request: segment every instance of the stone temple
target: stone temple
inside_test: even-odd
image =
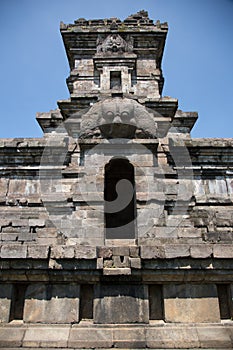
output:
[[[78,19],[72,24],[61,23],[61,32],[70,67],[70,76],[66,79],[71,98],[58,101],[58,109],[36,115],[44,134],[42,138],[0,139],[0,230],[1,244],[0,257],[1,271],[0,294],[0,348],[71,348],[229,348],[233,346],[233,139],[191,139],[190,132],[198,118],[197,113],[178,110],[178,101],[174,98],[162,96],[164,79],[161,66],[168,25],[149,19],[147,11],[141,11],[121,21],[117,18],[94,20]]]

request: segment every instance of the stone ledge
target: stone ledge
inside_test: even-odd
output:
[[[213,251],[213,247],[210,245],[200,244],[196,244],[198,245],[192,245],[190,248],[190,254],[191,258],[210,258],[212,255]]]
[[[91,323],[86,324],[64,325],[24,324],[20,325],[12,324],[4,324],[0,325],[0,349],[12,349],[25,348],[36,349],[40,348],[47,349],[64,348],[68,349],[109,348],[134,348],[143,349],[147,348],[152,349],[171,349],[175,348],[185,349],[189,348],[232,349],[233,345],[233,322],[215,325],[211,323],[193,324],[152,324],[146,325],[142,324],[134,325],[119,325],[115,324],[101,325],[95,325]]]
[[[213,256],[216,258],[233,258],[233,245],[231,244],[215,244],[213,248]]]
[[[30,327],[26,330],[22,345],[26,347],[61,347],[65,348],[68,347],[68,339],[70,331],[70,327],[68,326],[56,327],[52,327],[48,325],[44,327]]]
[[[229,330],[224,328],[215,328],[207,327],[205,328],[198,328],[197,330],[197,334],[199,339],[200,345],[200,347],[204,348],[208,347],[221,348],[227,348],[231,346],[233,347],[232,337],[233,335],[233,329]]]
[[[221,258],[228,259],[233,259],[233,244],[221,244],[217,243],[209,244],[197,244],[193,245],[189,244],[180,244],[170,244],[151,246],[141,245],[141,259],[164,259],[185,258],[190,257],[193,259],[205,259],[210,258],[213,254],[213,257],[217,259]]]
[[[17,259],[26,259],[27,255],[27,245],[17,244],[6,244],[1,246],[1,258],[5,258],[6,259],[10,258]]]
[[[46,140],[45,138],[1,138],[0,147],[0,149],[4,148],[8,148],[12,149],[13,147],[16,148],[36,148],[43,147],[45,146],[47,141]]]
[[[5,259],[20,259],[24,260],[29,259],[46,259],[50,257],[53,259],[91,259],[104,258],[108,259],[114,256],[124,256],[129,257],[131,261],[139,266],[137,259],[141,258],[146,260],[155,259],[172,259],[181,258],[202,259],[207,259],[212,257],[218,260],[221,259],[233,259],[233,244],[212,243],[194,244],[184,244],[178,243],[154,245],[143,245],[132,247],[109,247],[99,247],[88,245],[60,245],[54,246],[51,244],[27,244],[3,242],[0,246],[0,258]],[[140,248],[141,254],[139,251]]]
[[[233,146],[233,139],[231,138],[194,138],[196,139],[186,140],[185,139],[185,143],[186,147],[200,147],[198,148],[204,147],[217,148],[215,147],[225,148],[227,147],[232,148]],[[176,145],[178,145],[179,144],[179,140],[176,140]],[[184,140],[180,141],[180,145],[183,142],[183,141]]]
[[[89,348],[87,347],[94,348],[92,347],[98,348],[111,347],[113,346],[113,342],[112,329],[97,328],[93,329],[85,328],[73,328],[75,329],[71,329],[68,344],[69,347],[82,348]]]
[[[7,325],[6,327],[0,327],[0,346],[1,350],[3,347],[9,348],[10,347],[17,347],[17,348],[22,346],[23,339],[25,334],[26,328],[22,327],[17,327],[13,326],[13,327]]]
[[[47,245],[28,245],[27,250],[27,258],[36,259],[47,259],[49,255],[49,248],[51,248]]]
[[[188,257],[190,256],[190,245],[186,244],[166,244],[168,245],[148,246],[141,246],[141,258],[144,259],[170,259]]]
[[[146,328],[141,327],[138,329],[139,328],[130,327],[132,328],[127,327],[127,328],[122,327],[119,329],[117,328],[113,329],[113,343],[115,348],[146,348]]]
[[[104,268],[103,270],[103,274],[106,275],[110,276],[121,275],[130,275],[131,273],[131,269],[129,268]]]
[[[7,259],[24,259],[22,260],[31,259],[48,259],[50,250],[51,248],[51,253],[50,257],[54,259],[96,259],[97,257],[96,250],[96,246],[78,245],[56,245],[58,246],[35,244],[24,244],[8,243],[4,244],[1,244],[0,249],[0,258]]]
[[[64,349],[75,350],[78,348],[60,348],[62,347],[57,348],[45,347],[47,348],[43,348],[43,350],[62,350]],[[20,350],[38,350],[38,348],[33,347],[27,348],[29,347],[20,347]],[[169,350],[189,350],[188,348],[169,348]],[[5,348],[1,348],[1,350],[18,350],[18,348],[13,348],[3,347]],[[100,348],[103,350],[113,350],[113,348]],[[205,350],[214,350],[216,349],[210,348],[205,348]],[[218,348],[218,350],[227,350],[227,348]],[[85,350],[93,350],[93,346],[92,348],[85,348]],[[192,348],[191,350],[200,350],[200,348]],[[159,350],[156,348],[152,348],[149,350]],[[129,348],[128,349],[124,348],[119,348],[122,350],[128,350]],[[141,348],[132,348],[135,350],[139,350]]]

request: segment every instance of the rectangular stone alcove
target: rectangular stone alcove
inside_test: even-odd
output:
[[[82,284],[80,287],[80,316],[79,314],[80,320],[90,319],[93,319],[93,306],[94,292],[93,285],[89,284]]]
[[[217,284],[217,288],[219,304],[220,314],[221,319],[231,319],[233,315],[233,311],[232,292],[232,285],[222,283],[224,284]]]
[[[112,324],[133,323],[148,323],[149,321],[148,289],[147,286],[139,285],[125,285],[127,284],[117,285],[112,284],[110,285],[107,284],[103,285],[96,285],[94,295],[94,323],[105,324],[114,323]]]
[[[119,90],[121,89],[122,83],[121,75],[121,71],[110,71],[110,89]]]
[[[160,284],[150,284],[152,285],[148,285],[149,299],[149,316],[150,320],[163,320],[164,318],[164,310],[163,291],[163,286]]]
[[[17,284],[13,284],[13,289],[11,303],[10,317],[10,321],[15,320],[23,320],[24,309],[25,299],[25,293],[28,287],[28,284],[20,283],[15,283]]]

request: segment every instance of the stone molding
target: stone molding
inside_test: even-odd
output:
[[[146,325],[124,325],[118,326],[106,325],[96,326],[87,322],[84,322],[78,325],[28,325],[24,324],[18,325],[13,323],[10,325],[1,324],[0,329],[0,348],[19,348],[23,349],[34,348],[44,348],[48,349],[61,348],[69,349],[100,348],[135,348],[164,349],[183,348],[232,349],[233,345],[233,329],[232,322],[228,322],[218,325],[210,323],[202,324],[167,324],[161,323]]]

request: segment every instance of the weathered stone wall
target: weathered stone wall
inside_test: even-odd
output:
[[[161,63],[167,31],[167,24],[153,23],[144,10],[123,20],[113,19],[87,21],[79,18],[73,25],[60,24],[71,70],[67,83],[71,94],[70,99],[58,102],[59,109],[36,115],[44,134],[42,139],[0,139],[0,312],[0,346],[15,347],[132,347],[165,348],[232,347],[233,287],[233,139],[191,139],[190,132],[197,119],[197,113],[177,111],[178,100],[168,97],[161,97],[163,82]],[[129,199],[131,221],[126,224],[128,231],[115,219],[114,226],[107,226],[108,209],[118,198]],[[116,187],[121,180],[130,180],[126,187]],[[112,164],[116,161],[117,171],[109,176]],[[110,191],[112,199],[107,203],[106,191]],[[19,327],[13,323],[17,320],[25,323]],[[130,227],[130,234],[126,237],[118,232],[128,232]],[[15,332],[8,332],[12,325],[12,321]],[[119,235],[114,236],[115,227]],[[10,334],[6,342],[6,331]]]
[[[45,145],[44,139],[28,141],[18,140],[18,146],[7,147],[3,142],[1,162],[1,240],[4,244],[9,243],[22,244],[32,242],[43,245],[60,244],[72,245],[79,243],[96,246],[104,244],[104,205],[103,201],[105,166],[111,158],[117,155],[127,157],[135,169],[135,176],[137,211],[137,237],[140,245],[155,245],[163,243],[198,244],[208,245],[207,255],[212,254],[213,248],[217,253],[218,249],[214,244],[228,244],[232,242],[233,217],[232,200],[233,196],[232,181],[232,142],[226,141],[228,146],[224,148],[224,141],[216,140],[205,141],[203,148],[197,140],[186,142],[191,155],[191,160],[194,165],[182,178],[177,179],[180,170],[174,170],[169,164],[169,152],[164,152],[158,148],[156,154],[149,151],[143,144],[138,154],[134,154],[134,146],[130,149],[107,149],[106,156],[103,152],[105,148],[99,144],[94,145],[94,151],[88,150],[83,152],[83,165],[79,165],[80,153],[78,144],[71,139],[72,150],[61,148],[65,158],[69,158],[69,163],[64,166],[62,161],[57,170],[53,168],[53,164],[58,159],[54,153],[58,145],[54,147],[47,146],[51,154],[50,158],[43,159],[43,152]],[[218,142],[218,146],[213,146],[214,142]],[[40,145],[34,148],[32,143]],[[4,257],[4,247],[2,253]]]
[[[49,266],[57,269],[56,259],[99,259],[97,265],[100,270],[104,268],[106,274],[117,273],[130,274],[132,269],[141,269],[141,260],[185,258],[196,259],[232,259],[232,229],[233,225],[231,173],[232,151],[230,140],[194,140],[186,141],[193,165],[192,169],[192,179],[188,178],[177,179],[178,171],[170,163],[169,148],[165,148],[164,139],[159,140],[159,146],[154,153],[143,148],[142,154],[129,154],[125,149],[125,155],[135,167],[137,222],[137,232],[136,241],[141,248],[137,256],[120,254],[131,259],[122,263],[115,258],[104,267],[103,257],[96,254],[96,246],[106,245],[105,238],[103,198],[104,180],[104,167],[116,152],[105,155],[98,152],[83,151],[81,166],[80,148],[71,137],[64,151],[63,142],[60,149],[65,154],[62,165],[58,165],[59,173],[53,164],[57,160],[56,153],[59,143],[49,146],[50,158],[42,159],[47,140],[3,140],[1,151],[1,250],[0,254],[2,259],[42,259],[49,260]],[[179,191],[185,195],[187,189],[191,192],[191,196],[179,198]],[[120,271],[110,270],[113,265]],[[153,191],[148,185],[151,181]],[[124,245],[128,242],[117,242]],[[107,244],[117,244],[109,241]]]

